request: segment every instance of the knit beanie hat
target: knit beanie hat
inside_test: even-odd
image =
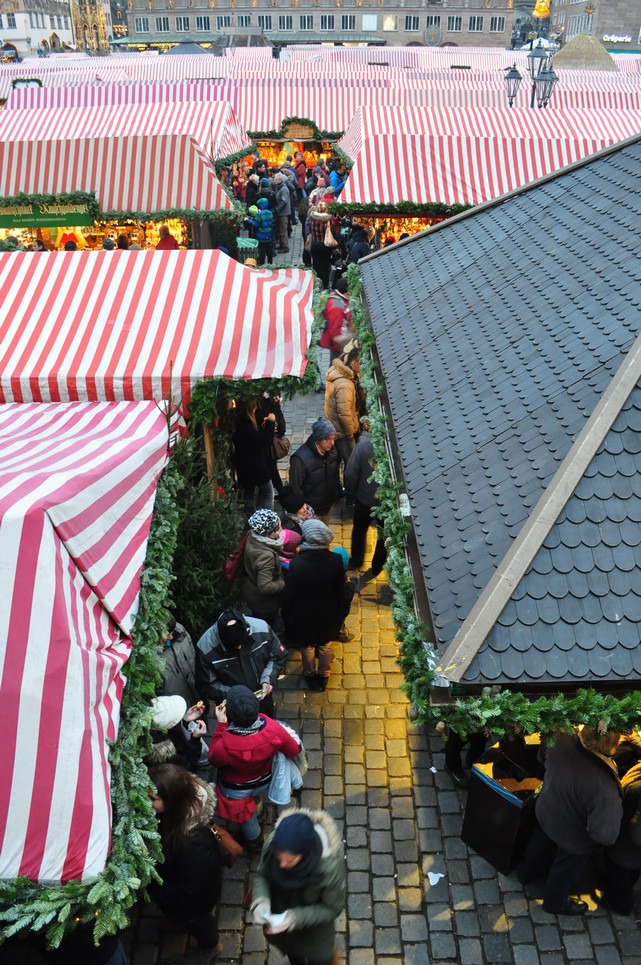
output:
[[[336,435],[336,429],[330,421],[324,418],[320,418],[312,425],[312,441],[317,442]]]
[[[217,628],[219,637],[226,650],[233,650],[241,646],[250,634],[251,630],[242,612],[238,609],[227,609],[219,617],[217,621]]]
[[[228,691],[226,699],[226,714],[228,722],[243,727],[249,727],[257,720],[259,711],[259,702],[254,693],[245,686],[241,685],[235,685]]]
[[[187,704],[184,698],[180,695],[156,697],[152,701],[152,710],[153,714],[152,718],[153,726],[162,729],[169,729],[173,727],[181,721],[187,711]]]
[[[257,199],[257,207],[260,209],[266,209],[268,206],[268,201],[266,198],[262,197]]]
[[[260,536],[268,536],[279,527],[280,521],[278,516],[273,510],[261,509],[254,512],[248,519],[248,524],[253,533]]]
[[[330,544],[334,537],[330,528],[319,519],[304,520],[301,525],[301,529],[304,543],[307,548],[326,548]]]
[[[260,181],[260,187],[269,187],[269,180],[266,178],[261,178]]]
[[[294,813],[284,818],[278,823],[272,838],[272,849],[295,855],[306,855],[311,852],[318,839],[314,824],[308,815],[301,813]]]
[[[289,513],[294,514],[305,504],[305,500],[304,496],[295,493],[291,486],[284,486],[278,498],[284,510]]]

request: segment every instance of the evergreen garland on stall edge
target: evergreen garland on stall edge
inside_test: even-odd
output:
[[[463,736],[487,728],[496,736],[514,737],[514,733],[540,733],[552,739],[557,730],[568,730],[581,723],[602,733],[611,730],[627,733],[641,725],[641,691],[632,691],[622,696],[601,693],[589,688],[578,689],[571,695],[559,693],[534,699],[509,689],[498,693],[486,691],[478,695],[455,697],[451,703],[432,706],[429,696],[434,685],[439,657],[432,644],[427,641],[426,628],[416,617],[413,579],[405,549],[405,538],[409,528],[399,509],[398,494],[403,484],[393,481],[388,452],[389,434],[386,416],[379,400],[382,392],[371,349],[375,341],[361,294],[361,274],[357,266],[351,266],[348,271],[351,308],[361,347],[361,379],[368,396],[370,435],[374,446],[376,465],[374,472],[380,503],[377,515],[382,524],[388,550],[387,570],[393,595],[392,611],[400,644],[399,664],[405,677],[404,690],[410,700],[412,717],[419,723],[442,730],[442,723]]]

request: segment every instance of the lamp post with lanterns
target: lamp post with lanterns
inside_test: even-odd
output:
[[[540,108],[546,107],[558,81],[558,77],[552,67],[550,51],[544,48],[541,37],[538,42],[529,52],[527,56],[528,71],[531,79],[531,88],[530,107],[534,107],[536,102]],[[507,71],[504,79],[509,106],[512,107],[523,78],[515,64]],[[532,16],[541,19],[550,17],[549,0],[537,0]]]

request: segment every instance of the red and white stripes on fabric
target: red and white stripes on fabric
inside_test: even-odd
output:
[[[313,322],[313,274],[299,269],[259,270],[248,268],[216,250],[181,251],[59,252],[36,257],[31,253],[0,253],[0,289],[3,293],[3,311],[0,317],[0,401],[33,401],[165,399],[188,400],[194,383],[206,377],[253,379],[304,375]]]
[[[213,80],[187,80],[168,83],[112,83],[95,86],[86,85],[66,88],[52,87],[20,87],[13,89],[4,106],[4,110],[12,110],[119,106],[131,104],[185,103],[192,101],[226,101],[232,105],[233,86],[227,79]]]
[[[0,753],[0,879],[11,879],[21,875],[46,883],[82,879],[101,873],[110,849],[111,815],[108,743],[117,737],[124,664],[127,660],[157,481],[167,459],[167,422],[154,402],[108,404],[0,405],[0,551],[4,605],[0,610],[0,717],[3,732]]]
[[[233,204],[216,175],[209,160],[192,137],[185,135],[141,135],[127,137],[70,139],[55,141],[0,141],[0,195],[13,196],[21,192],[32,194],[56,194],[79,191],[96,192],[100,210],[151,213],[175,209],[212,210],[234,210]]]
[[[426,139],[447,136],[467,138],[482,137],[546,140],[586,140],[606,146],[641,132],[641,109],[619,110],[582,110],[572,109],[545,111],[505,107],[487,108],[483,107],[463,108],[440,105],[429,107],[419,105],[379,106],[359,108],[338,145],[350,158],[356,158],[366,138],[387,134],[396,135],[408,134],[421,135]]]
[[[192,101],[182,102],[161,102],[57,108],[1,111],[0,116],[0,141],[54,141],[122,137],[168,135],[190,135],[206,155],[214,159],[230,156],[244,150],[250,151],[251,143],[229,104],[223,101]]]
[[[478,204],[498,197],[598,151],[612,142],[605,139],[545,139],[492,136],[458,136],[450,134],[438,137],[429,136],[385,134],[366,138],[341,195],[341,203],[368,204],[378,202],[385,205],[409,201],[421,204],[432,202],[447,204]]]

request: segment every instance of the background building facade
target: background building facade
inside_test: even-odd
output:
[[[0,37],[6,49],[15,48],[18,54],[23,57],[34,54],[39,50],[45,52],[60,50],[74,42],[71,14],[69,4],[63,0],[0,0]]]
[[[593,36],[611,52],[641,51],[641,2],[637,0],[553,0],[551,8],[553,29],[560,32],[560,38],[562,45],[580,34],[587,34]]]

